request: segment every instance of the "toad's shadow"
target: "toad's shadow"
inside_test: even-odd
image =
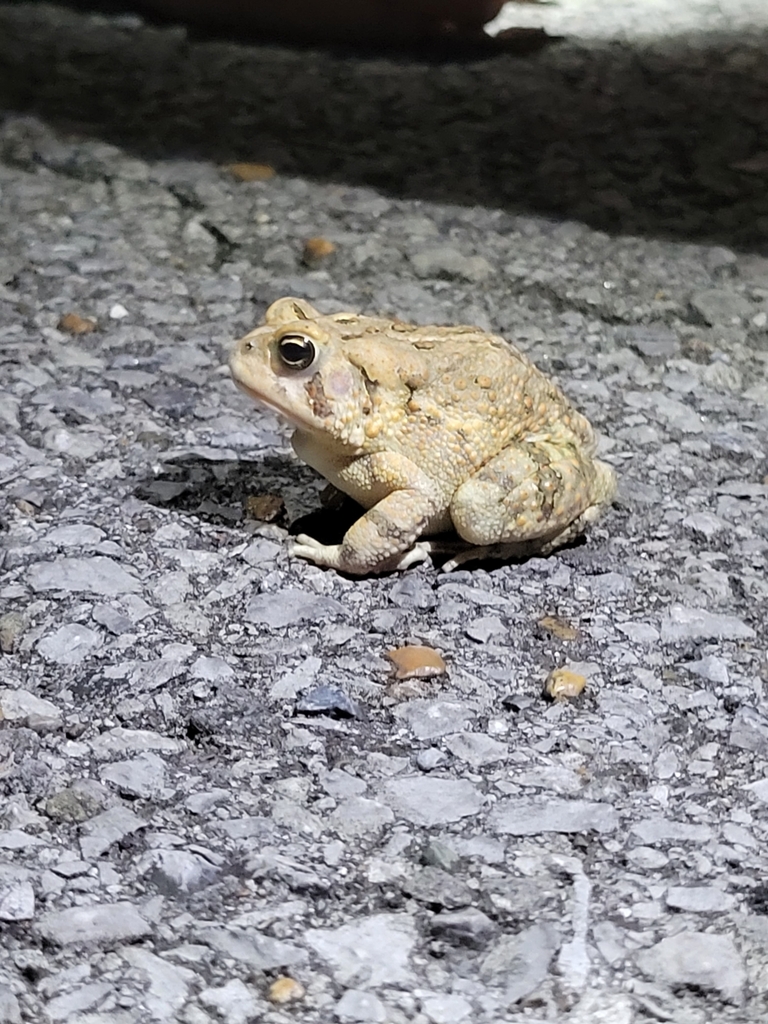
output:
[[[174,457],[163,462],[163,472],[135,481],[134,494],[142,500],[163,509],[177,509],[210,525],[245,526],[244,538],[249,524],[268,522],[288,530],[291,535],[306,531],[326,545],[339,542],[348,528],[365,510],[347,497],[330,507],[322,507],[320,495],[325,483],[309,467],[288,458],[266,456],[258,460],[214,461],[190,455]]]
[[[137,498],[163,509],[177,509],[210,525],[242,528],[244,540],[256,526],[268,522],[287,530],[290,535],[305,533],[324,544],[339,544],[348,528],[366,511],[348,496],[337,494],[329,504],[320,503],[324,482],[307,466],[279,456],[266,456],[260,460],[214,461],[191,456],[175,456],[164,462],[164,472],[137,481],[133,492]],[[521,545],[518,553],[493,554],[493,548],[479,549],[470,547],[455,534],[449,533],[430,538],[433,550],[432,559],[437,567],[455,555],[468,554],[467,559],[460,559],[461,567],[493,569],[506,565],[521,565],[538,556],[535,546]],[[606,571],[605,557],[613,557],[588,546],[584,536],[578,536],[558,550],[556,555],[588,572]],[[252,512],[258,499],[274,499],[275,514],[265,518]]]
[[[29,3],[0,7],[0,109],[36,114],[60,128],[111,141],[150,159],[254,160],[273,164],[280,173],[373,187],[397,196],[576,219],[610,232],[718,241],[760,251],[768,245],[768,195],[766,176],[768,79],[765,74],[766,33],[668,39],[660,46],[598,41],[550,47],[532,58],[495,57],[488,60],[436,64],[414,57],[368,59],[359,55],[189,40],[184,33],[91,18],[75,12]]]

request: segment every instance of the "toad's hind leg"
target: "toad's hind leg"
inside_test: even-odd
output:
[[[450,507],[451,517],[459,536],[475,546],[520,545],[521,551],[538,550],[544,553],[578,535],[599,513],[616,493],[616,479],[613,470],[571,442],[544,440],[515,444],[502,451],[473,476],[457,489]]]

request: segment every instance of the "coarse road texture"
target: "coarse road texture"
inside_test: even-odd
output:
[[[0,1022],[247,1024],[386,1022],[390,1024],[755,1024],[768,1018],[768,660],[768,31],[757,6],[700,4],[649,5],[656,29],[643,36],[634,11],[623,29],[576,3],[518,12],[571,37],[531,57],[445,62],[192,41],[182,32],[38,4],[0,4],[0,645]],[[379,579],[349,579],[288,558],[285,526],[317,508],[322,482],[290,455],[285,427],[234,389],[223,366],[227,348],[281,294],[302,295],[324,310],[351,308],[426,322],[468,322],[505,334],[555,378],[601,432],[600,450],[622,481],[616,506],[584,542],[547,558],[440,574],[429,565]],[[386,651],[409,642],[439,649],[449,674],[394,683]],[[541,695],[548,674],[561,666],[575,675],[557,677],[581,696],[550,704]],[[246,182],[225,168],[233,162],[270,165]]]

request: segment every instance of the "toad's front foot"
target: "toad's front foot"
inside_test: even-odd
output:
[[[322,566],[326,566],[351,575],[367,575],[400,570],[427,559],[430,553],[430,546],[428,542],[416,543],[407,551],[374,561],[364,553],[354,551],[346,544],[326,545],[305,534],[299,534],[295,539],[291,551],[292,555]]]

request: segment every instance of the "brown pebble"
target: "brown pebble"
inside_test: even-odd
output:
[[[545,694],[554,701],[563,701],[577,697],[585,690],[587,680],[585,676],[564,668],[559,668],[552,671],[547,678],[545,685]]]
[[[576,628],[566,621],[554,616],[546,616],[538,620],[538,625],[551,634],[561,640],[576,640],[579,636],[579,632]]]
[[[324,262],[335,252],[336,248],[335,244],[329,240],[320,236],[308,238],[304,243],[302,259],[306,266],[316,266]]]
[[[419,678],[428,678],[444,674],[446,670],[446,663],[440,654],[435,650],[426,646],[409,645],[386,652],[388,656],[395,666],[396,670],[396,679]]]
[[[273,1004],[281,1005],[300,1000],[304,997],[306,991],[304,987],[301,983],[290,977],[286,976],[281,976],[274,981],[270,986],[268,992],[268,998]]]
[[[238,162],[226,166],[226,168],[233,177],[242,182],[260,182],[269,180],[275,176],[275,170],[271,165],[258,163]]]
[[[272,522],[284,512],[284,501],[280,496],[269,494],[262,495],[251,495],[246,497],[244,503],[245,512],[251,518],[266,522]]]
[[[58,322],[57,326],[60,331],[75,335],[81,335],[93,332],[97,329],[97,322],[91,318],[85,318],[74,312],[70,312],[62,316]]]

